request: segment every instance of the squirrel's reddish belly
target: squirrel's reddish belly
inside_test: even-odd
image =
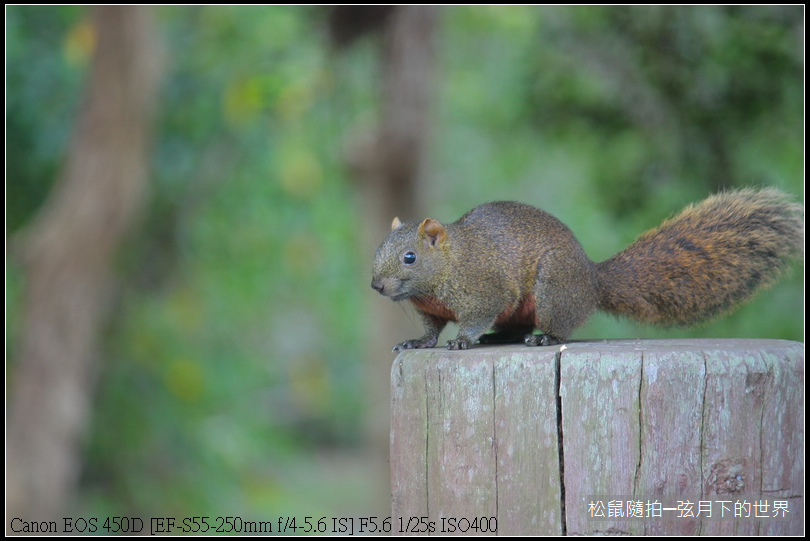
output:
[[[535,310],[536,298],[532,295],[527,295],[517,305],[511,306],[499,314],[495,320],[494,327],[501,329],[538,327]],[[444,304],[434,297],[410,298],[414,306],[423,313],[448,321],[458,321],[456,313]]]
[[[496,319],[494,326],[503,330],[514,328],[539,327],[536,316],[535,306],[536,304],[536,299],[534,295],[529,295],[521,300],[517,306],[506,308]]]
[[[434,316],[442,320],[458,322],[456,313],[434,297],[415,297],[410,299],[414,306],[423,313]]]

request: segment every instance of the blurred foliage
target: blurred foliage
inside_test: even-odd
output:
[[[364,377],[361,360],[366,302],[381,302],[367,288],[371,252],[361,246],[362,208],[342,167],[342,146],[348,132],[368,125],[376,110],[377,68],[373,45],[369,40],[338,56],[327,50],[323,10],[312,7],[159,7],[158,12],[168,63],[154,148],[149,211],[118,262],[124,281],[107,337],[92,429],[87,441],[83,505],[90,514],[157,516],[241,513],[246,516],[361,513],[374,481],[363,467],[361,446]],[[605,259],[685,204],[723,187],[772,184],[799,196],[803,193],[803,6],[725,7],[455,7],[443,11],[430,167],[424,185],[425,212],[448,221],[484,200],[517,199],[545,208],[570,225],[594,260]],[[54,181],[66,149],[93,43],[93,31],[84,7],[7,7],[7,236],[30,222]],[[782,283],[730,317],[695,330],[664,331],[597,315],[575,338],[682,336],[803,338],[803,281],[799,270]],[[13,356],[21,282],[12,253],[7,268],[7,357]],[[353,451],[358,460],[328,453],[329,448]]]

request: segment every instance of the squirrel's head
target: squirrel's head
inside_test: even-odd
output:
[[[437,285],[437,278],[443,267],[442,252],[447,248],[447,232],[444,225],[436,220],[428,218],[421,222],[410,222],[402,223],[398,218],[394,218],[391,231],[376,251],[373,268],[372,288],[395,301],[403,300],[411,297],[431,294]]]

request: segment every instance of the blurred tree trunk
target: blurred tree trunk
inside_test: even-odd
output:
[[[347,160],[355,178],[362,189],[367,252],[372,255],[376,246],[388,232],[394,215],[406,220],[417,220],[417,207],[419,199],[419,178],[424,168],[430,124],[430,107],[434,91],[434,73],[438,10],[437,6],[399,6],[388,9],[372,8],[365,19],[355,6],[345,19],[364,24],[364,30],[373,29],[368,21],[377,21],[381,37],[380,57],[381,67],[381,114],[376,132],[363,134],[353,142]],[[390,389],[391,349],[395,343],[421,334],[423,330],[418,321],[409,325],[407,313],[386,299],[372,298],[367,332],[368,386],[370,409],[367,432],[387,478],[390,418]],[[369,297],[374,294],[369,287]]]
[[[380,123],[374,147],[366,155],[367,163],[375,164],[364,181],[365,214],[370,217],[370,254],[390,230],[391,221],[396,215],[405,220],[418,220],[420,176],[426,163],[430,120],[430,106],[434,89],[433,78],[438,7],[434,6],[401,6],[394,11],[382,41],[382,102]],[[386,299],[373,295],[370,314],[369,351],[370,386],[374,403],[370,427],[372,438],[388,459],[390,419],[390,389],[391,349],[395,343],[423,334],[421,323],[417,320],[411,329],[402,329],[409,317],[400,307]],[[417,335],[402,336],[414,330]]]
[[[147,150],[160,70],[159,52],[156,48],[151,8],[132,6],[94,8],[95,50],[85,94],[65,166],[42,211],[18,241],[26,279],[19,345],[10,378],[7,436],[7,516],[32,521],[59,520],[69,509],[80,469],[80,444],[91,410],[94,373],[99,355],[100,333],[106,321],[114,278],[112,269],[115,252],[143,205],[147,176]]]

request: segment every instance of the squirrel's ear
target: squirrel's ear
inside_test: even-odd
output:
[[[395,217],[392,222],[391,227],[392,232],[400,227],[401,227],[402,223],[398,217]]]
[[[425,238],[426,242],[431,246],[443,243],[446,237],[446,230],[444,226],[436,220],[428,218],[421,223],[418,230],[419,235]]]

